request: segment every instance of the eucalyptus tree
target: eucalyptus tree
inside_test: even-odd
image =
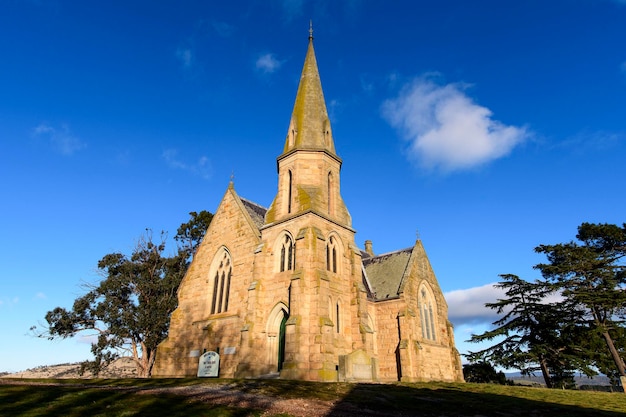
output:
[[[98,269],[103,279],[99,283],[87,286],[87,293],[77,298],[70,310],[59,306],[45,314],[47,325],[43,330],[32,328],[39,337],[56,338],[67,338],[82,334],[94,338],[91,348],[95,360],[83,362],[83,367],[97,374],[111,362],[122,354],[131,356],[135,363],[139,377],[150,377],[155,360],[157,345],[167,337],[171,313],[177,306],[177,290],[189,266],[190,258],[200,243],[212,217],[208,212],[192,212],[190,221],[181,225],[175,238],[180,243],[174,255],[165,256],[166,234],[162,232],[157,242],[148,228],[138,241],[131,254],[111,253],[104,256],[98,263]]]

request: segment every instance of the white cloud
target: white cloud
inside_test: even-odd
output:
[[[271,53],[266,53],[268,54],[261,55],[256,61],[255,65],[257,70],[259,70],[264,73],[273,73],[277,71],[281,67],[283,62],[276,59],[275,55]]]
[[[176,51],[176,57],[181,63],[184,69],[188,69],[191,68],[194,59],[192,51],[190,48],[183,48],[179,47]]]
[[[59,129],[44,123],[42,123],[33,129],[33,136],[47,139],[52,146],[54,148],[63,155],[71,155],[80,150],[86,147],[86,144],[72,134],[68,126],[63,124]]]
[[[194,163],[188,163],[181,160],[178,156],[178,151],[175,149],[167,149],[162,154],[162,156],[168,166],[174,169],[185,171],[193,175],[198,176],[204,179],[209,179],[212,174],[212,168],[211,163],[208,157],[202,156]]]
[[[471,168],[504,156],[529,136],[527,129],[523,127],[508,126],[492,118],[492,112],[487,108],[477,104],[463,92],[468,85],[460,84],[449,84],[440,86],[427,77],[421,77],[404,86],[397,97],[385,101],[382,106],[382,113],[385,119],[410,142],[409,149],[410,158],[417,160],[420,165],[427,169],[439,169],[446,172]]]
[[[38,299],[47,299],[47,297],[43,292],[39,292],[35,294],[35,298]]]
[[[448,305],[448,313],[450,321],[457,325],[466,325],[472,323],[486,323],[490,324],[499,318],[496,311],[485,307],[485,303],[492,303],[500,299],[506,298],[505,293],[503,289],[494,287],[495,282],[478,287],[451,291],[444,294],[446,300]]]

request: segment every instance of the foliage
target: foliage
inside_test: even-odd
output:
[[[198,212],[193,211],[189,213],[191,219],[187,222],[180,225],[174,238],[176,240],[182,245],[182,250],[184,250],[191,256],[193,256],[202,240],[213,218],[213,214],[204,210],[198,213]]]
[[[98,268],[103,278],[97,285],[87,286],[88,292],[76,299],[71,311],[59,306],[46,314],[47,328],[37,335],[51,339],[72,337],[79,334],[88,334],[96,338],[91,348],[95,360],[85,362],[82,367],[97,374],[122,353],[131,354],[137,367],[138,376],[150,377],[155,358],[157,345],[167,337],[170,317],[177,304],[177,289],[188,268],[190,255],[197,247],[212,216],[207,212],[193,213],[191,221],[182,225],[175,239],[183,243],[173,256],[164,256],[166,233],[161,233],[160,242],[155,242],[149,228],[139,240],[130,256],[119,253],[106,254],[98,263]]]
[[[514,275],[500,275],[504,279],[495,286],[505,289],[506,298],[485,305],[503,316],[493,323],[495,328],[479,335],[472,335],[471,342],[498,340],[494,345],[477,352],[470,352],[468,357],[471,362],[489,361],[506,368],[518,369],[524,374],[530,374],[540,369],[548,387],[572,387],[574,371],[580,371],[591,377],[599,370],[616,381],[617,377],[624,376],[624,354],[626,335],[624,316],[626,312],[626,265],[622,262],[626,252],[626,226],[583,223],[578,229],[577,239],[582,243],[572,242],[554,245],[540,245],[534,250],[547,255],[548,263],[535,265],[542,273],[543,279],[530,283]]]
[[[481,383],[494,383],[503,385],[507,385],[506,375],[501,371],[497,372],[492,365],[484,361],[479,361],[474,363],[470,363],[463,366],[463,374],[466,382]]]
[[[472,335],[470,342],[480,342],[500,339],[495,345],[477,352],[471,352],[467,355],[470,362],[479,362],[487,361],[509,369],[519,369],[523,375],[529,375],[541,370],[547,387],[569,385],[573,377],[573,370],[581,367],[588,372],[592,372],[588,367],[576,360],[576,356],[571,347],[575,345],[573,338],[577,335],[569,329],[568,323],[575,312],[565,309],[557,302],[548,302],[547,298],[552,294],[552,289],[541,282],[528,282],[512,274],[501,275],[502,281],[494,286],[505,289],[506,298],[493,303],[487,303],[486,306],[497,311],[502,317],[493,323],[497,327],[480,335]]]
[[[536,248],[535,252],[547,254],[548,263],[535,265],[536,269],[540,270],[545,279],[552,283],[568,301],[571,308],[579,309],[584,313],[578,316],[577,325],[594,329],[600,334],[604,341],[619,375],[626,378],[626,369],[623,358],[625,346],[617,347],[614,339],[623,335],[624,317],[626,313],[626,265],[623,260],[626,255],[626,223],[620,227],[616,225],[583,223],[578,229],[577,239],[580,243],[574,242],[552,245],[541,245]]]

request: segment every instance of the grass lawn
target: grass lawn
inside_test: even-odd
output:
[[[609,393],[479,384],[426,383],[406,384],[369,384],[317,383],[297,381],[270,380],[140,379],[88,380],[12,380],[13,384],[0,383],[0,416],[172,416],[213,416],[236,417],[265,415],[262,408],[257,409],[216,404],[170,393],[148,394],[141,392],[148,389],[188,386],[210,386],[221,385],[224,392],[235,392],[280,398],[295,398],[329,402],[327,416],[395,415],[412,416],[572,416],[602,416],[611,417],[626,416],[626,395],[622,393]],[[307,415],[303,411],[296,414],[276,414],[275,416]],[[32,382],[42,383],[53,382],[57,385],[32,385]]]

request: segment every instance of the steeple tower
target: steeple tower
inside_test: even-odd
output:
[[[351,228],[351,218],[340,194],[340,183],[339,179],[342,162],[336,152],[313,45],[312,27],[309,31],[308,47],[283,151],[277,158],[278,176],[278,192],[266,215],[265,224],[274,224],[307,213],[313,213],[341,226]]]
[[[329,119],[323,93],[313,45],[312,27],[309,31],[309,41],[308,48],[292,114],[289,129],[285,143],[284,154],[297,149],[308,149],[323,150],[335,156],[335,151]]]

